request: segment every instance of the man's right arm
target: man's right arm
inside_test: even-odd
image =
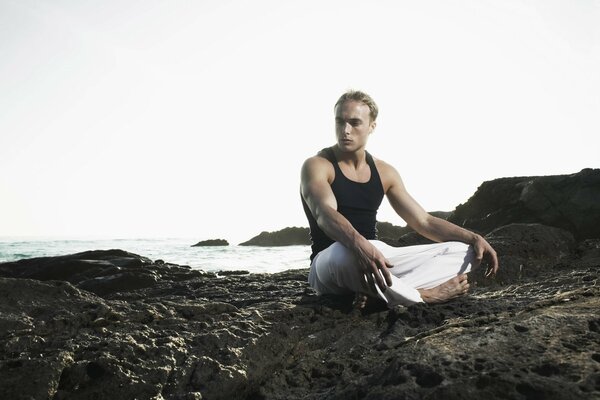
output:
[[[371,273],[381,290],[385,290],[386,285],[391,287],[391,275],[387,267],[391,267],[381,252],[359,233],[344,216],[337,211],[337,202],[330,185],[330,174],[334,173],[329,162],[320,157],[312,157],[305,161],[301,173],[301,194],[317,223],[327,236],[343,245],[355,253],[364,274]]]

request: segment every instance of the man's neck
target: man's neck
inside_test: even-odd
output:
[[[332,147],[337,160],[339,162],[355,165],[353,166],[357,167],[366,162],[366,151],[364,147],[351,152],[345,152],[340,150],[337,144]]]

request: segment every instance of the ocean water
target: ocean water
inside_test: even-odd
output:
[[[255,273],[274,273],[289,269],[308,268],[309,264],[310,246],[259,247],[253,246],[241,246],[191,247],[196,241],[188,239],[169,238],[163,239],[97,239],[61,240],[45,238],[28,238],[0,237],[0,262],[12,261],[27,258],[63,255],[90,250],[97,250],[120,249],[143,256],[154,260],[161,259],[166,262],[182,265],[188,265],[193,268],[206,271],[245,270]]]

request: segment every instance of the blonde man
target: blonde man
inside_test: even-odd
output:
[[[498,269],[498,259],[495,251],[483,237],[427,213],[407,192],[397,171],[389,164],[373,157],[366,151],[367,140],[376,127],[377,105],[368,94],[358,91],[349,91],[341,96],[334,106],[336,143],[304,161],[301,174],[301,198],[311,228],[312,250],[309,283],[319,294],[328,293],[341,294],[351,292],[357,293],[358,307],[363,306],[367,295],[384,299],[390,307],[398,304],[409,305],[418,302],[435,303],[444,302],[465,294],[469,288],[467,273],[481,263],[485,257],[489,260],[488,274],[495,274]],[[383,198],[387,198],[394,210],[416,232],[438,243],[434,244],[394,248],[376,239],[376,215]]]

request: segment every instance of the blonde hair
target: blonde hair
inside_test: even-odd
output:
[[[339,98],[334,107],[334,109],[347,101],[358,101],[363,103],[369,107],[370,111],[370,117],[372,121],[376,120],[378,113],[378,107],[372,97],[365,93],[361,91],[355,90],[348,90]]]

